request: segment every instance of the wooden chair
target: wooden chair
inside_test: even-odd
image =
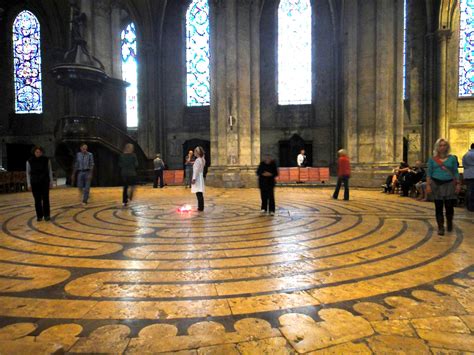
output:
[[[12,172],[12,182],[13,188],[15,192],[24,191],[27,189],[26,172],[20,171],[14,171],[16,172]]]
[[[11,177],[11,173],[9,172],[3,172],[1,173],[0,174],[0,191],[4,193],[9,192],[10,190]]]

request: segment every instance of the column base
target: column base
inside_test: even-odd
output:
[[[258,182],[256,174],[257,166],[235,166],[231,167],[219,166],[210,166],[206,179],[206,185],[216,187],[243,188],[254,187],[258,187]]]

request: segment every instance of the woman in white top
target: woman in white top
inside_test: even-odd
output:
[[[205,189],[204,178],[204,168],[206,163],[204,157],[204,153],[203,147],[199,146],[194,149],[194,154],[197,158],[194,163],[193,168],[193,172],[191,186],[191,192],[196,194],[198,202],[198,211],[204,211],[204,199],[203,194]]]

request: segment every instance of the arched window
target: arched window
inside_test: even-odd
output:
[[[460,20],[459,69],[459,96],[466,97],[474,96],[474,2],[469,0],[460,0],[460,9],[461,13]]]
[[[41,62],[41,52],[40,25],[38,20],[32,12],[26,10],[19,13],[14,21],[12,30],[13,36],[13,58],[14,76],[15,98],[15,113],[20,114],[39,114],[43,112],[42,97]]]
[[[186,58],[187,80],[187,106],[204,106],[210,104],[210,63],[209,40],[210,36],[209,25],[209,6],[207,0],[193,0],[188,9],[186,15]]]
[[[408,19],[407,14],[408,0],[404,0],[404,25],[403,46],[403,98],[404,100],[408,99],[407,88],[408,85],[407,80],[407,26],[407,21]]]
[[[137,98],[138,90],[137,56],[136,28],[134,23],[132,22],[122,31],[121,36],[122,69],[122,79],[130,84],[130,85],[126,90],[126,92],[127,127],[134,128],[138,126],[138,102]]]
[[[311,22],[312,14],[310,0],[281,0],[278,10],[278,101],[280,105],[307,104],[311,104],[312,100],[312,88],[311,81],[312,77],[311,58],[312,39],[311,32]]]

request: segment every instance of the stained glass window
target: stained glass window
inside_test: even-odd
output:
[[[26,10],[19,13],[14,21],[12,30],[13,34],[13,56],[14,76],[15,98],[15,112],[18,114],[37,114],[42,113],[42,87],[41,74],[40,25],[38,20],[34,14]]]
[[[131,85],[126,90],[127,127],[133,128],[138,126],[138,102],[137,98],[138,90],[137,52],[137,41],[135,24],[132,22],[122,31],[121,36],[122,69],[122,79],[126,81]]]
[[[186,58],[187,80],[187,106],[204,106],[210,104],[210,75],[209,30],[209,6],[207,0],[193,0],[188,9],[186,15]]]
[[[460,7],[461,14],[460,19],[460,34],[459,67],[459,96],[463,97],[474,96],[474,2],[470,0],[460,0]]]
[[[278,10],[278,101],[280,105],[305,104],[310,104],[312,100],[311,79],[312,75],[311,64],[311,17],[312,19],[310,0],[281,0]]]
[[[405,100],[408,99],[407,90],[407,37],[407,12],[408,0],[404,0],[404,25],[403,46],[403,97]]]

